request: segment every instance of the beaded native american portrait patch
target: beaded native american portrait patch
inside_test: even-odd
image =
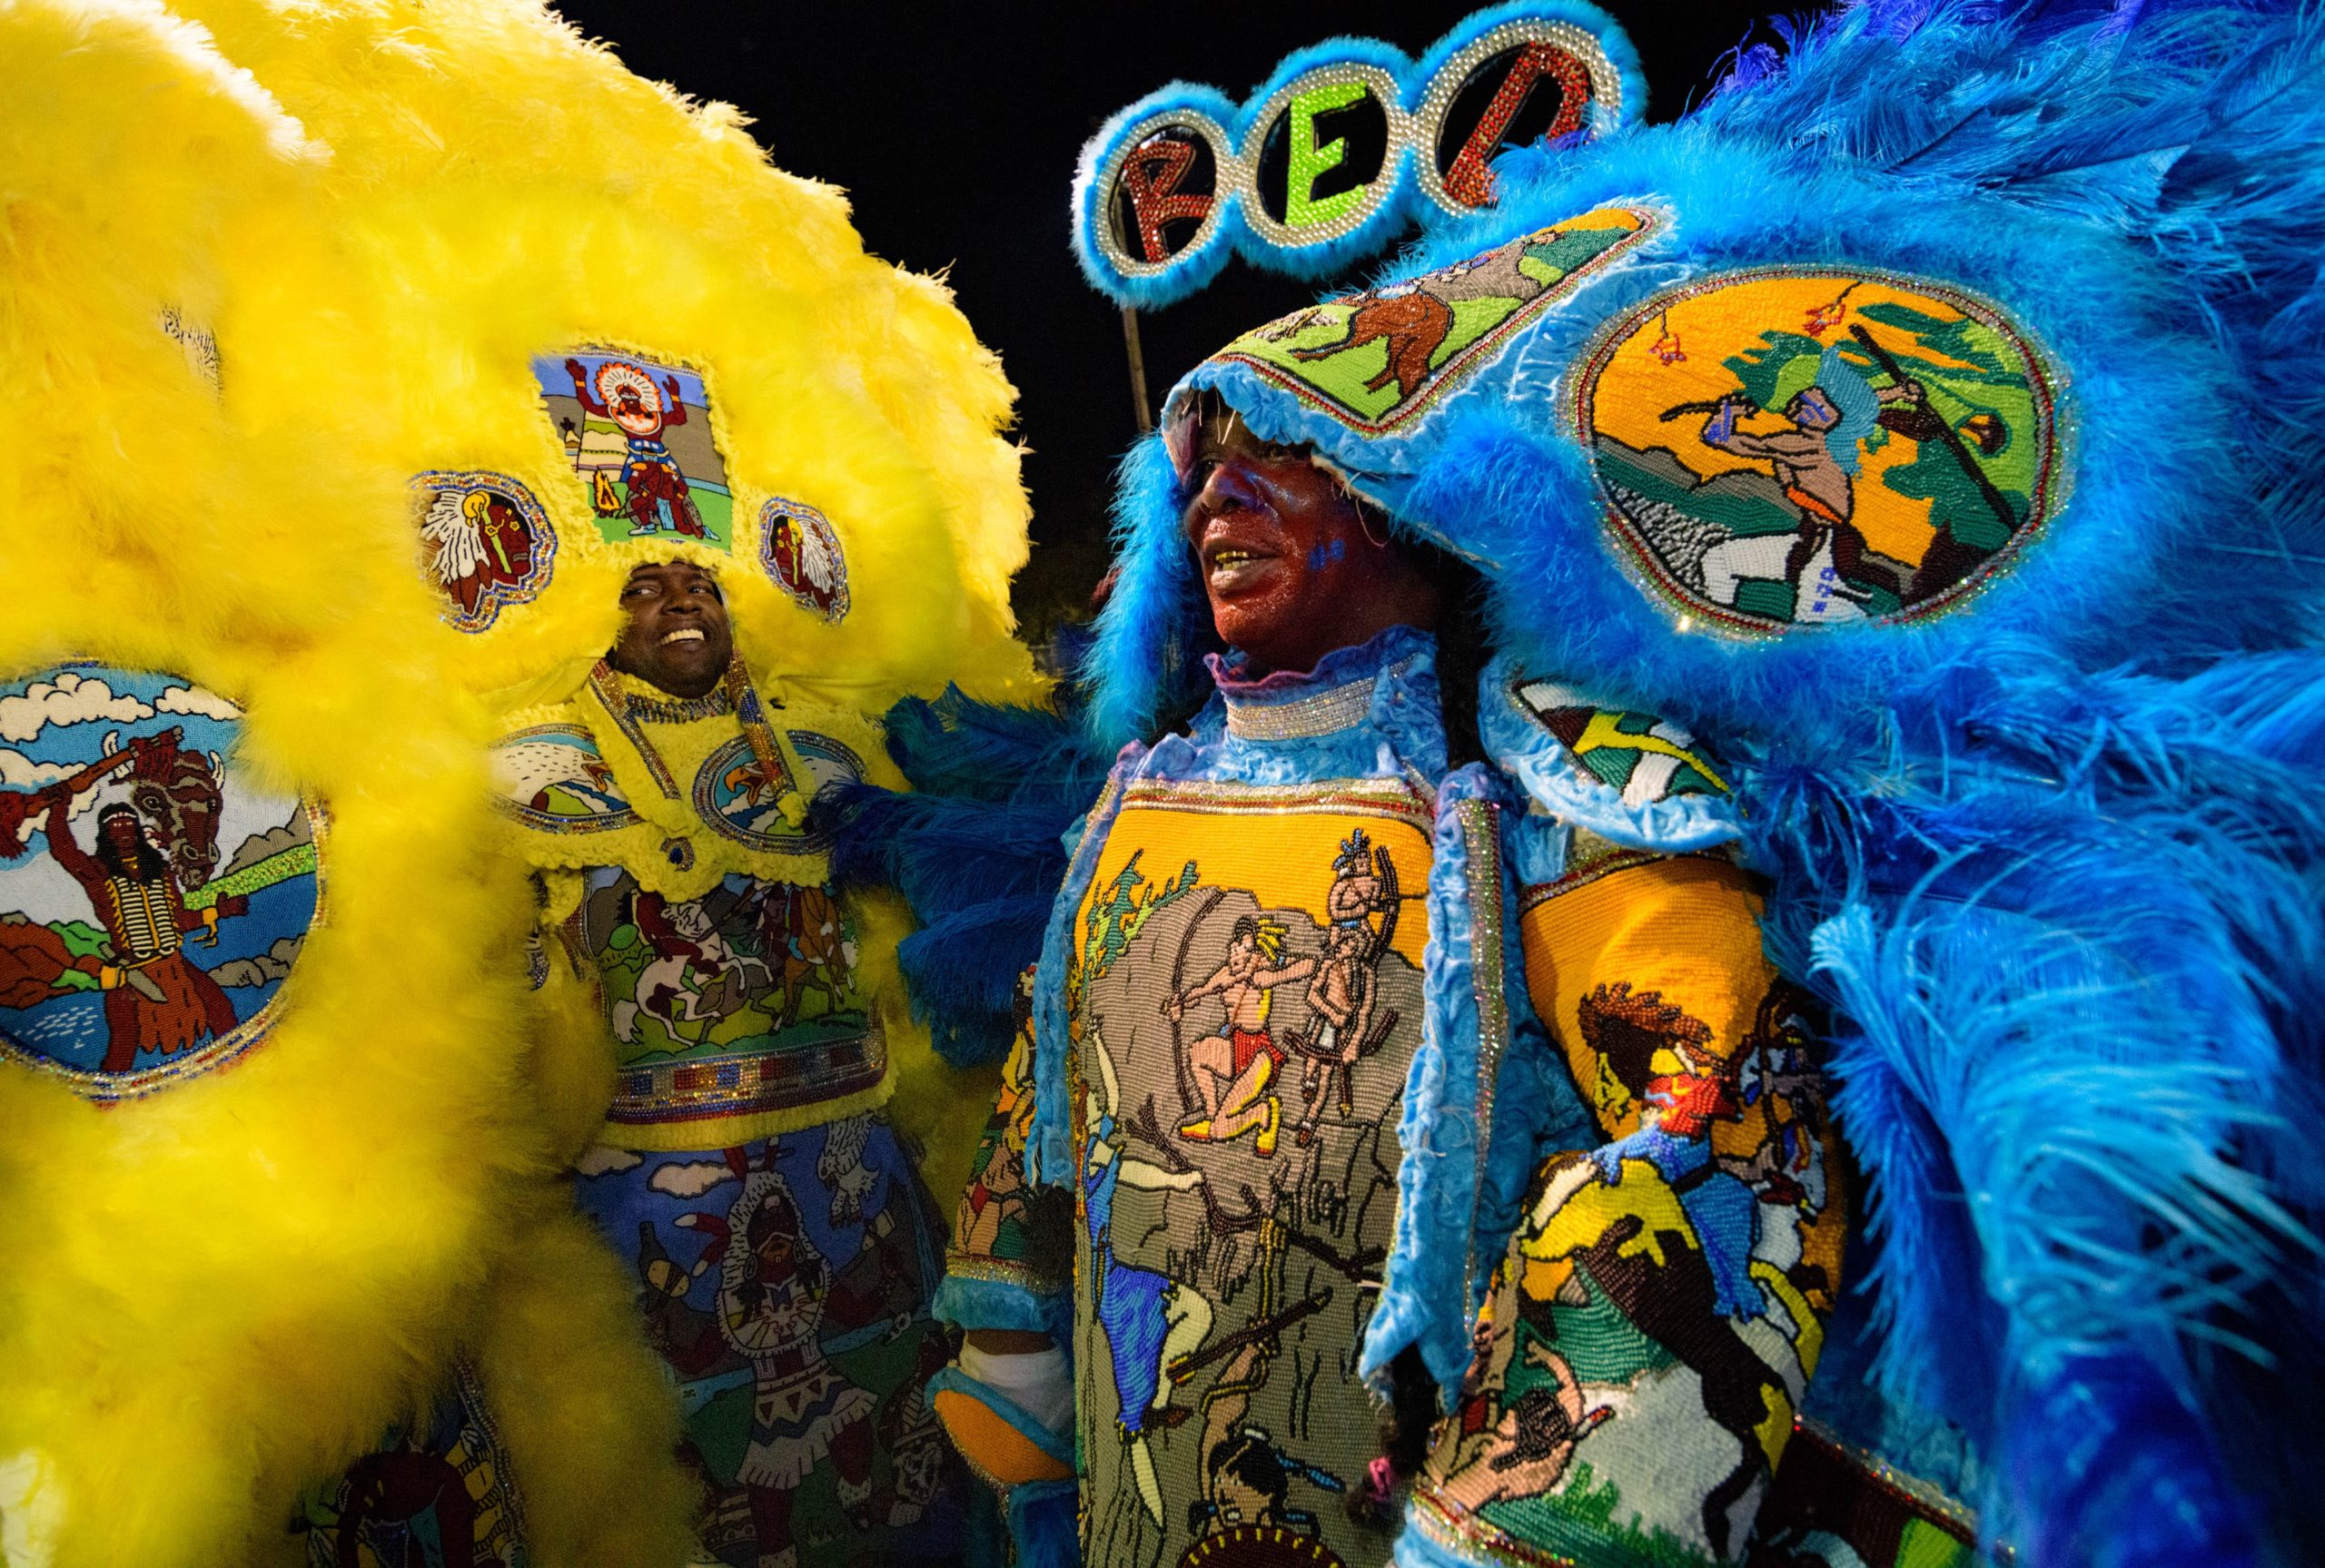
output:
[[[0,685],[0,1054],[61,1078],[84,1095],[104,1102],[144,1095],[233,1060],[265,1037],[272,1004],[321,910],[317,814],[299,799],[255,787],[232,762],[242,715],[238,705],[180,676],[77,663]]]
[[[462,632],[483,632],[494,624],[503,607],[531,602],[546,589],[552,574],[559,539],[539,502],[527,487],[507,475],[487,470],[460,471],[429,470],[413,478],[427,575],[449,603],[443,619]]]
[[[734,504],[725,460],[715,441],[709,395],[699,372],[624,351],[581,349],[569,355],[543,355],[531,360],[542,401],[604,540],[623,541],[657,536],[688,538],[717,548],[732,550],[735,528]]]
[[[760,559],[769,577],[800,606],[835,623],[845,617],[851,605],[846,558],[834,528],[820,511],[798,502],[777,498],[767,501],[760,509]]]
[[[2057,374],[2034,345],[1994,307],[1945,284],[1868,271],[1809,267],[1753,271],[1697,280],[1656,295],[1609,323],[1571,376],[1574,430],[1591,454],[1615,540],[1637,574],[1677,609],[1728,630],[1766,633],[1808,624],[1917,618],[1963,600],[2056,509],[2061,480]]]
[[[621,1249],[632,1273],[648,1342],[660,1356],[687,1415],[680,1455],[708,1494],[700,1528],[707,1563],[940,1562],[961,1531],[951,1452],[926,1397],[926,1384],[951,1353],[926,1306],[941,1260],[942,1222],[914,1175],[910,1156],[885,1118],[866,1112],[773,1138],[700,1151],[649,1152],[598,1145],[576,1161],[577,1203]]]

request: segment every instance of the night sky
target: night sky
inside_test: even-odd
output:
[[[1068,194],[1080,146],[1113,111],[1174,78],[1214,84],[1240,102],[1292,50],[1341,33],[1380,37],[1417,56],[1475,6],[1416,0],[1407,4],[1116,0],[1079,6],[939,5],[917,0],[564,0],[560,11],[585,33],[611,44],[632,71],[742,108],[777,166],[846,188],[867,249],[917,271],[945,271],[981,339],[998,350],[1015,386],[1034,516],[1034,557],[1017,586],[1018,611],[1037,636],[1061,613],[1078,614],[1105,562],[1105,512],[1113,465],[1136,435],[1119,314],[1082,280],[1068,245]],[[1753,34],[1770,0],[1600,0],[1630,32],[1648,74],[1650,118],[1670,119],[1704,88],[1717,58]],[[1233,262],[1203,295],[1141,319],[1150,389],[1156,399],[1185,369],[1242,330],[1308,302],[1324,289]]]

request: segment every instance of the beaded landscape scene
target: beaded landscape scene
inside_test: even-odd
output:
[[[1957,600],[1996,567],[2056,508],[2060,463],[2055,377],[2033,345],[1995,309],[1941,283],[1833,268],[1768,269],[1697,281],[1657,295],[1611,323],[1573,375],[1575,431],[1590,450],[1614,534],[1646,580],[1679,609],[1728,628],[1766,632],[1797,625],[1920,616]]]
[[[231,1060],[263,1038],[272,1003],[295,962],[321,904],[316,817],[301,800],[254,786],[232,761],[242,716],[238,705],[181,676],[77,663],[0,685],[0,1056],[61,1077],[81,1093],[104,1101],[145,1094]]]

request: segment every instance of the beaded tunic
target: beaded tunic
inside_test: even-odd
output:
[[[936,1397],[962,1451],[1024,1509],[1075,1488],[1084,1560],[1158,1568],[1272,1563],[1424,1568],[1570,1561],[1705,1568],[1744,1562],[1756,1518],[1803,1527],[1775,1482],[1836,1294],[1845,1204],[1799,1002],[1760,952],[1757,896],[1726,849],[1735,832],[1717,767],[1678,729],[1489,666],[1480,689],[1480,735],[1493,763],[1448,770],[1431,640],[1400,627],[1301,676],[1242,684],[1218,668],[1219,696],[1185,735],[1126,752],[1083,832],[1034,984],[1029,1021],[957,1219],[939,1314],[964,1326],[1062,1332],[1074,1346],[1075,1461],[1007,1399],[953,1371]],[[1410,1347],[1449,1405],[1400,1509],[1380,1492],[1385,1464],[1372,1379]],[[1067,1188],[1072,1247],[1045,1241],[1045,1188]],[[1364,1525],[1347,1505],[1360,1487],[1381,1504]]]
[[[807,1565],[852,1562],[866,1544],[912,1556],[947,1551],[961,1524],[956,1481],[924,1387],[946,1354],[928,1311],[939,1268],[942,1221],[881,1106],[888,1087],[886,1054],[848,912],[828,882],[825,843],[805,826],[804,801],[826,782],[861,778],[879,765],[873,738],[851,715],[765,703],[737,667],[721,690],[682,702],[601,666],[585,693],[560,710],[527,715],[497,753],[504,804],[545,878],[545,922],[555,925],[535,968],[541,985],[591,989],[618,1070],[599,1140],[577,1161],[577,1201],[634,1273],[648,1341],[661,1355],[688,1415],[682,1451],[712,1489],[701,1542],[707,1561]]]
[[[1086,1561],[1176,1563],[1261,1541],[1297,1536],[1314,1563],[1385,1563],[1388,1535],[1354,1525],[1343,1504],[1378,1448],[1370,1396],[1353,1369],[1392,1241],[1402,1089],[1421,1032],[1426,890],[1441,741],[1429,653],[1401,639],[1330,662],[1311,677],[1221,684],[1221,703],[1188,739],[1161,745],[1125,777],[1074,923],[1064,988],[1077,1093],[1075,1319],[1081,1451],[1087,1469]]]

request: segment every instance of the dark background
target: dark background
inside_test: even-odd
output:
[[[1240,103],[1293,49],[1343,33],[1382,38],[1416,57],[1474,7],[1463,3],[1288,0],[1120,0],[1074,6],[939,5],[919,0],[561,0],[561,13],[585,33],[611,44],[632,71],[742,108],[778,167],[846,188],[869,251],[917,271],[946,271],[963,310],[1017,386],[1035,549],[1015,595],[1029,636],[1042,636],[1060,614],[1079,615],[1106,561],[1106,512],[1113,465],[1136,435],[1119,311],[1085,284],[1069,250],[1068,196],[1080,146],[1113,112],[1174,78],[1213,84]],[[1748,37],[1767,37],[1756,20],[1784,0],[1600,0],[1632,35],[1648,77],[1650,119],[1669,120],[1704,89],[1719,57]],[[1304,283],[1234,261],[1203,295],[1140,319],[1152,397],[1158,399],[1185,369],[1242,330],[1301,306],[1334,281]]]

